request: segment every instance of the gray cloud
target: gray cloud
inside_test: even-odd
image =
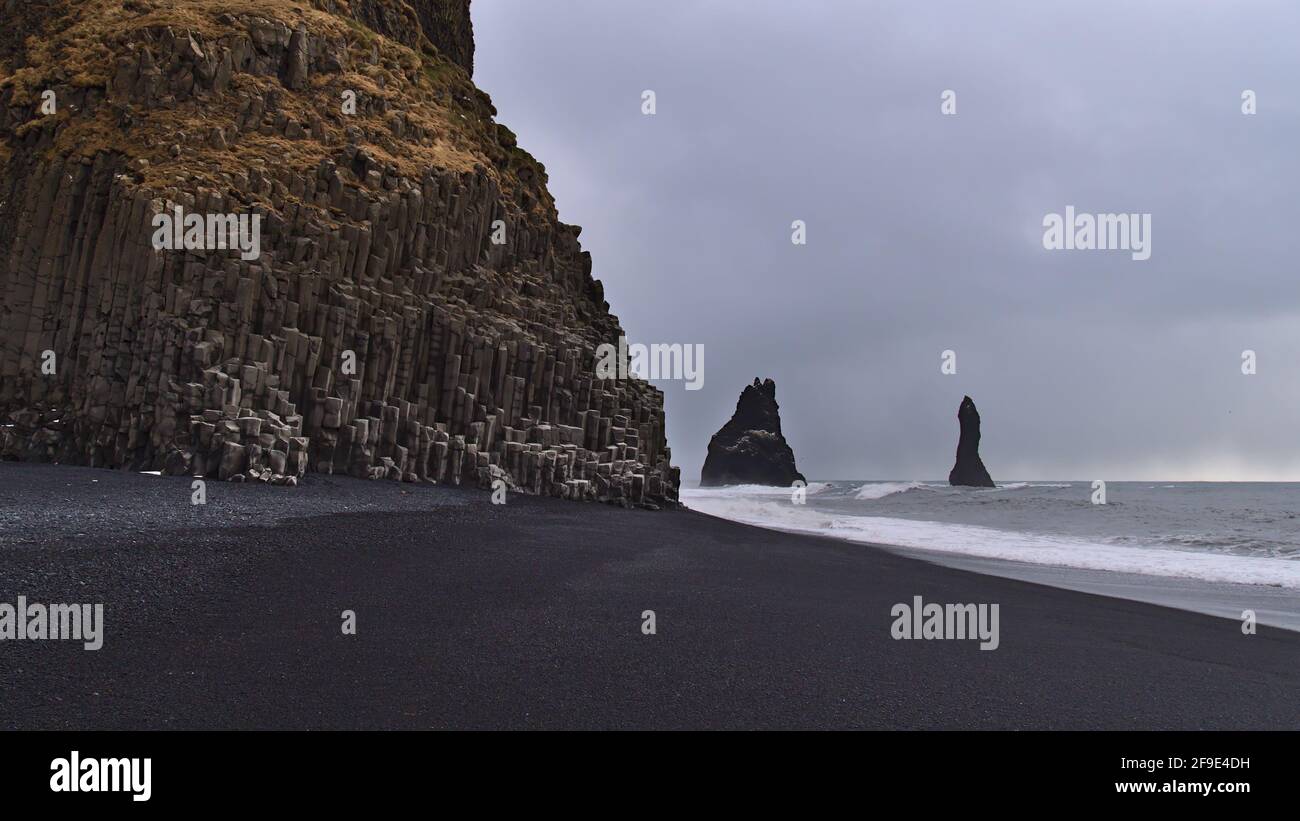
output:
[[[706,349],[704,391],[663,382],[675,461],[696,481],[709,436],[728,419],[741,388],[756,375],[775,378],[787,437],[809,478],[934,478],[947,476],[957,439],[956,409],[964,392],[974,397],[985,420],[984,458],[995,478],[1300,479],[1300,246],[1300,163],[1295,148],[1300,126],[1300,9],[1289,3],[1058,3],[655,2],[493,0],[475,3],[476,78],[525,147],[546,165],[562,219],[580,225],[611,304],[633,341],[702,343]],[[1070,205],[1089,212],[1151,212],[1153,257],[1136,263],[1124,252],[1047,252],[1041,246],[1043,216]],[[1248,87],[1258,94],[1259,114],[1240,114],[1240,94]],[[943,89],[957,91],[958,116],[938,112]],[[793,219],[808,222],[808,245],[789,244]],[[1258,375],[1240,374],[1241,351],[1258,351]],[[958,375],[938,372],[943,349],[957,351]],[[640,114],[641,90],[657,92],[658,114]]]

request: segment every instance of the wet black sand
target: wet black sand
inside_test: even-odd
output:
[[[1248,637],[1234,621],[944,568],[872,548],[751,528],[684,511],[652,513],[517,496],[499,507],[481,492],[313,476],[299,489],[208,482],[208,505],[192,507],[188,480],[92,469],[0,463],[0,601],[104,602],[104,649],[90,653],[74,642],[0,641],[0,728],[1114,728],[1300,728],[1300,634],[1265,627]],[[889,608],[916,595],[927,601],[1000,604],[1000,648],[982,652],[974,641],[894,641]],[[358,635],[342,636],[340,612],[356,610]],[[642,635],[642,611],[656,611],[657,635]]]

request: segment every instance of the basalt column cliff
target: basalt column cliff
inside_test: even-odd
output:
[[[290,485],[307,470],[415,481],[506,483],[534,493],[652,506],[675,502],[678,480],[665,439],[662,394],[643,381],[595,379],[595,348],[622,335],[574,227],[558,222],[543,166],[520,148],[471,79],[473,52],[468,0],[0,0],[5,20],[0,47],[0,455]],[[223,227],[238,234],[239,244],[223,243]]]

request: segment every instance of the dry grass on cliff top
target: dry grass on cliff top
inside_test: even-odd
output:
[[[105,86],[112,76],[116,54],[107,40],[109,35],[124,34],[143,29],[170,27],[178,31],[188,31],[208,39],[234,32],[235,28],[219,21],[222,15],[256,17],[280,22],[292,27],[301,22],[319,34],[342,35],[349,27],[340,17],[313,8],[308,4],[286,0],[124,0],[66,0],[49,4],[50,14],[45,30],[27,36],[25,43],[28,66],[11,75],[24,91],[31,93],[31,80],[46,80],[51,69],[75,87]]]
[[[179,176],[220,187],[223,167],[252,166],[257,159],[271,168],[313,169],[324,158],[336,158],[346,143],[345,126],[363,126],[368,134],[367,151],[413,180],[420,180],[430,168],[461,172],[483,167],[498,178],[506,191],[522,187],[532,192],[532,209],[553,217],[554,203],[545,187],[545,167],[514,144],[514,135],[494,122],[492,105],[463,70],[429,47],[421,53],[384,37],[349,17],[331,14],[291,0],[68,0],[54,3],[44,31],[31,34],[26,41],[27,67],[0,78],[0,85],[13,85],[15,102],[30,102],[54,81],[82,87],[107,87],[116,69],[116,60],[134,32],[169,27],[178,34],[193,33],[204,42],[248,32],[243,18],[260,18],[293,27],[303,23],[313,34],[344,44],[350,69],[340,74],[314,74],[309,88],[279,95],[281,111],[305,125],[315,121],[319,128],[310,138],[294,140],[254,133],[235,134],[233,125],[242,92],[262,93],[281,86],[277,78],[237,74],[225,100],[190,99],[169,109],[151,109],[127,131],[114,121],[109,107],[101,107],[94,118],[61,110],[55,116],[68,122],[53,150],[87,156],[106,150],[150,162],[141,182],[150,187],[175,184]],[[349,117],[345,123],[335,113],[344,88],[387,101],[388,107],[433,136],[422,143],[393,136],[385,115]],[[210,148],[206,141],[213,128],[223,128],[234,141],[228,150]],[[181,157],[171,156],[172,146],[182,143]],[[374,51],[380,62],[370,63]]]

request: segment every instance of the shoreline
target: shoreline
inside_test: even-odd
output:
[[[1166,607],[1217,617],[1241,623],[1243,610],[1251,609],[1256,613],[1257,623],[1300,633],[1300,598],[1295,591],[1268,585],[1249,585],[1193,579],[1035,564],[1004,559],[969,557],[887,545],[876,546],[938,565],[1079,592]]]
[[[976,555],[851,537],[815,529],[745,518],[732,518],[692,506],[691,492],[696,488],[683,488],[683,504],[689,509],[721,520],[793,535],[824,537],[844,544],[886,551],[936,565],[1002,578],[1018,580],[1068,590],[1173,608],[1243,622],[1244,610],[1253,610],[1257,623],[1300,633],[1300,597],[1295,590],[1278,585],[1241,583],[1120,570],[1098,569],[1018,560],[1013,558]],[[909,518],[919,524],[948,525],[961,523]],[[875,518],[870,514],[859,514],[866,519]]]
[[[693,512],[731,523],[792,535],[826,539],[849,546],[884,551],[934,565],[997,578],[1016,580],[1038,585],[1103,597],[1136,602],[1215,617],[1241,623],[1243,610],[1250,609],[1256,612],[1256,623],[1300,634],[1300,599],[1294,592],[1280,587],[1207,582],[1202,580],[1038,564],[998,558],[974,557],[883,543],[858,541],[827,534],[818,534],[730,519],[687,507]]]
[[[189,482],[97,469],[3,463],[0,474],[0,600],[104,602],[104,643],[90,652],[65,642],[0,641],[0,727],[83,729],[686,729],[1300,729],[1300,635],[1266,626],[1244,637],[1238,623],[1205,615],[949,568],[877,548],[734,523],[689,510],[648,512],[513,495],[500,507],[479,491],[317,476],[294,489],[208,483],[208,511],[189,510]],[[981,650],[977,641],[894,640],[890,609],[919,595],[927,602],[999,604],[1000,641],[996,650]],[[356,636],[339,631],[343,610],[356,612]],[[642,633],[646,610],[656,612],[656,634]]]
[[[731,519],[688,507],[693,512],[732,523],[792,535],[826,539],[851,546],[885,551],[935,565],[999,578],[1012,579],[1059,589],[1171,608],[1241,622],[1243,610],[1250,609],[1256,613],[1257,623],[1300,633],[1300,596],[1288,589],[1266,585],[1250,585],[1194,579],[1021,562],[1009,559],[971,556],[877,542],[869,542]]]

